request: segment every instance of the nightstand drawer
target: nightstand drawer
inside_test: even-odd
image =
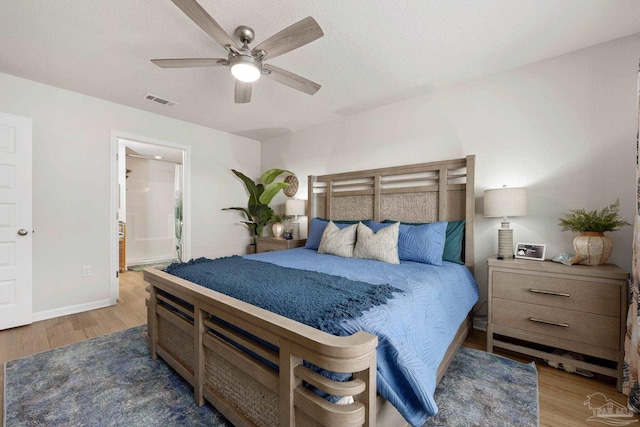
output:
[[[622,289],[619,283],[603,283],[555,277],[499,271],[493,271],[492,287],[493,297],[503,299],[585,312],[620,318],[620,293]]]
[[[497,298],[492,300],[492,322],[496,325],[539,334],[541,339],[537,342],[544,343],[544,336],[548,336],[610,349],[618,350],[620,346],[620,337],[619,332],[620,318],[563,309]]]

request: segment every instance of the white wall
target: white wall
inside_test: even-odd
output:
[[[126,181],[126,266],[154,263],[152,262],[176,259],[175,238],[175,163],[157,160],[126,157],[126,168],[131,171]]]
[[[631,223],[634,217],[636,140],[638,112],[636,84],[638,68],[640,38],[638,34],[496,75],[439,90],[433,93],[379,108],[285,136],[263,142],[262,168],[280,167],[292,170],[300,177],[368,168],[383,167],[476,155],[476,277],[481,289],[481,301],[486,299],[486,258],[497,252],[497,230],[500,219],[483,217],[483,191],[501,185],[528,187],[529,209],[528,216],[512,219],[515,241],[547,244],[548,258],[572,249],[573,233],[561,231],[557,223],[561,214],[575,208],[597,209],[621,199],[621,215]],[[631,263],[632,227],[624,227],[621,231],[608,234],[615,241],[611,261],[630,271]],[[301,184],[300,197],[306,198],[306,178]]]
[[[246,195],[242,185],[229,170],[235,167],[252,176],[260,176],[260,144],[256,141],[188,123],[0,73],[0,111],[33,118],[33,302],[35,320],[104,305],[109,300],[109,276],[116,273],[109,271],[110,184],[109,159],[111,130],[191,146],[191,221],[191,253],[193,257],[205,256],[214,257],[243,252],[250,240],[246,228],[238,223],[239,217],[233,213],[220,211],[223,207],[246,203]],[[93,276],[86,278],[82,277],[82,265],[93,265]]]

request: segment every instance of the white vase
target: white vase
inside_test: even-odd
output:
[[[272,228],[273,236],[277,238],[282,238],[284,231],[284,226],[282,223],[278,222],[274,223],[273,222]]]
[[[611,253],[612,247],[612,240],[606,236],[601,232],[584,232],[573,240],[574,249],[577,255],[581,255],[586,257],[580,264],[595,265],[605,264]]]

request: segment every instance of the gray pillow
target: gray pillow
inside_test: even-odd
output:
[[[323,254],[330,254],[342,257],[349,258],[353,257],[354,247],[356,239],[356,231],[359,224],[354,224],[350,226],[340,229],[331,220],[327,225],[322,235],[322,238],[318,249],[318,253]]]
[[[359,258],[377,260],[393,264],[400,264],[398,253],[398,245],[399,229],[400,223],[395,223],[389,226],[382,228],[376,232],[360,222],[357,227],[357,239],[353,255],[354,257]]]

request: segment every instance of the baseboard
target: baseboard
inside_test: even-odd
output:
[[[128,267],[134,267],[142,265],[164,264],[164,263],[168,264],[176,261],[176,257],[161,257],[159,258],[151,258],[139,259],[127,260],[126,265]]]
[[[32,320],[33,322],[45,320],[62,316],[74,314],[91,310],[107,307],[111,305],[109,299],[105,299],[88,303],[64,307],[55,309],[36,312],[32,313]]]

